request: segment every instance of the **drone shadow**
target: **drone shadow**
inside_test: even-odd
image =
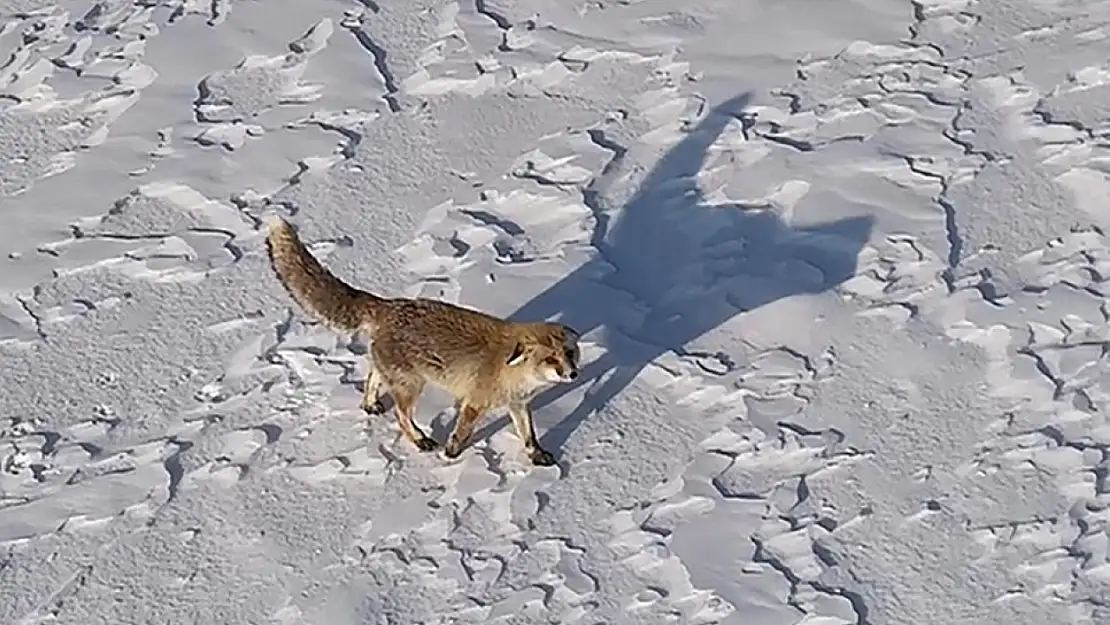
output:
[[[743,93],[712,108],[687,135],[656,164],[636,192],[611,223],[599,220],[593,243],[600,253],[519,308],[512,316],[512,320],[559,320],[584,335],[597,329],[618,326],[633,313],[599,304],[599,285],[631,295],[640,307],[632,330],[609,334],[609,352],[585,367],[575,383],[557,386],[540,395],[533,408],[542,407],[583,385],[595,386],[574,411],[540,437],[542,445],[558,455],[584,418],[620,394],[649,363],[669,351],[682,352],[684,346],[741,313],[795,295],[820,293],[835,287],[854,275],[858,254],[871,235],[873,220],[870,216],[849,218],[811,227],[793,228],[772,211],[707,201],[696,181],[709,149],[732,119],[737,119],[751,97]],[[476,438],[485,438],[508,423],[503,417],[483,428]]]

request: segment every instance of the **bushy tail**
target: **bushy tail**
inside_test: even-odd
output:
[[[373,322],[374,311],[383,300],[371,294],[348,285],[326,269],[312,254],[301,241],[290,224],[280,217],[273,217],[269,223],[266,242],[270,260],[276,275],[295,301],[308,313],[317,317],[334,328],[350,331],[369,329]]]

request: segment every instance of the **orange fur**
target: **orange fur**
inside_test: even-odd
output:
[[[578,333],[563,324],[513,322],[446,302],[420,298],[382,298],[350,286],[330,273],[305,247],[287,221],[276,217],[268,227],[267,248],[275,273],[300,307],[337,329],[362,332],[369,336],[372,360],[362,404],[367,413],[382,412],[382,397],[387,391],[394,400],[397,420],[406,437],[425,452],[437,446],[414,422],[415,404],[427,382],[448,391],[455,398],[459,416],[445,449],[447,457],[456,457],[468,442],[477,421],[489,410],[506,408],[533,464],[550,465],[555,459],[538,444],[528,404],[543,388],[576,378],[579,358]]]

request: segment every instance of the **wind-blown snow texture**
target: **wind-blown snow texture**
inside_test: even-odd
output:
[[[1110,5],[1104,2],[963,1],[361,0],[0,0],[0,547],[0,624],[704,624],[752,625],[1110,623],[1110,305],[1110,63]],[[305,320],[271,275],[261,242],[261,216],[285,214],[338,275],[379,293],[436,296],[520,319],[560,318],[583,332],[588,376],[537,401],[536,422],[559,467],[532,468],[503,417],[494,414],[458,462],[415,451],[390,420],[358,410],[366,347]],[[418,418],[442,441],[452,420],[446,396],[428,395]]]

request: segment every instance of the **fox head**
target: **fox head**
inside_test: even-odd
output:
[[[537,378],[549,383],[564,383],[572,381],[578,377],[580,352],[578,345],[579,334],[568,326],[560,324],[542,324],[526,337],[518,341],[506,364],[511,367],[528,366],[535,372]]]

